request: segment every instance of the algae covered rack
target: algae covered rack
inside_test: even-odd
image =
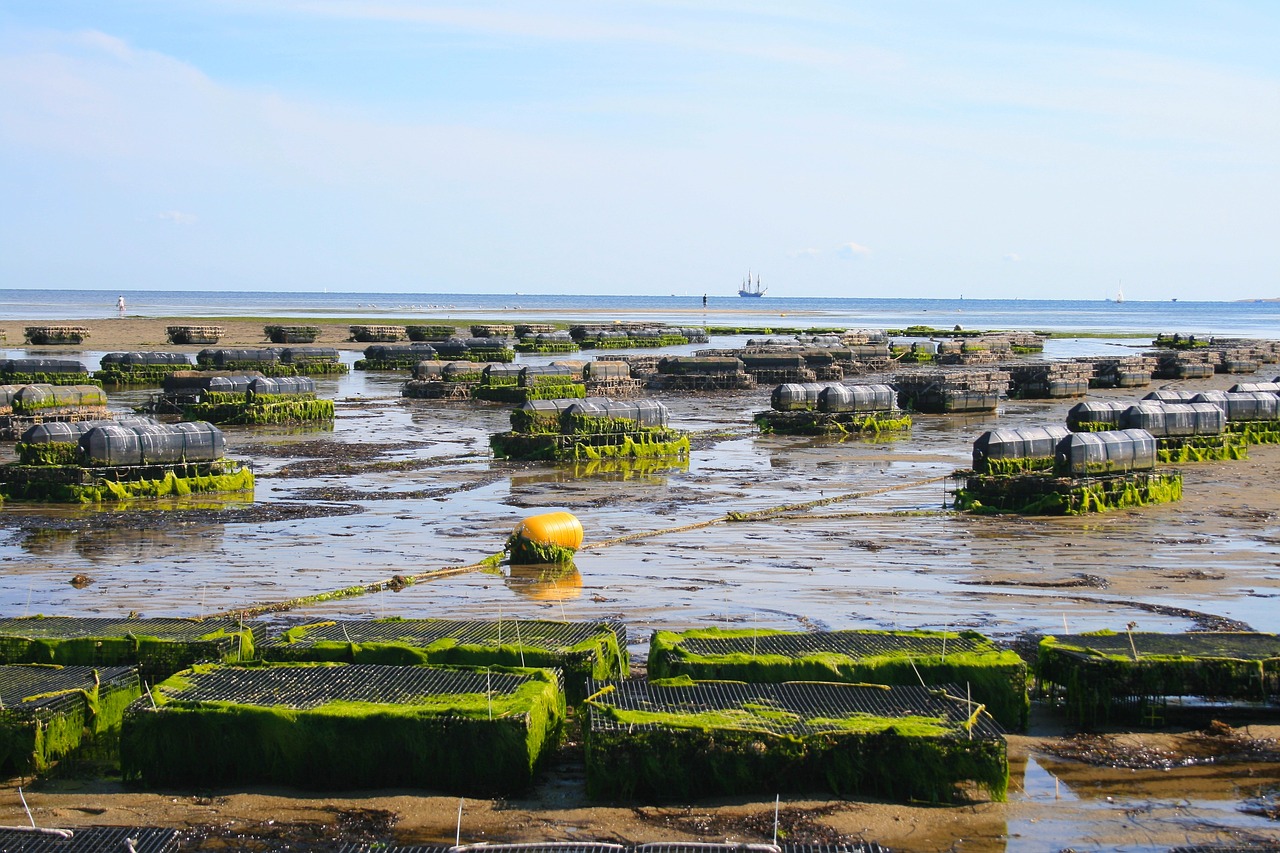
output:
[[[254,666],[198,665],[155,686],[150,697],[134,703],[126,715],[120,744],[124,777],[150,785],[283,784],[312,789],[412,786],[469,795],[507,795],[527,788],[545,753],[557,744],[566,709],[557,673],[542,669],[458,669],[350,664],[271,664]]]
[[[908,685],[957,683],[968,685],[973,695],[1000,724],[1009,729],[1024,729],[1029,708],[1026,664],[1014,651],[998,649],[992,641],[974,632],[851,630],[847,631],[791,632],[763,629],[730,629],[706,628],[677,633],[657,631],[651,637],[648,671],[650,679],[686,676],[695,680],[731,680],[751,682],[822,681]]]
[[[599,798],[657,798],[667,800],[723,795],[811,791],[825,788],[838,795],[860,794],[937,802],[957,802],[973,787],[1003,801],[1009,777],[1006,745],[1000,726],[951,687],[947,689],[822,683],[748,684],[734,682],[656,683],[631,680],[607,684],[593,681],[586,741],[588,795]]]

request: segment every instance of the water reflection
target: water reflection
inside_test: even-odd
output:
[[[184,526],[172,533],[166,530],[141,528],[61,529],[38,529],[27,534],[20,543],[23,550],[32,556],[44,559],[60,559],[77,556],[93,563],[116,564],[150,561],[176,556],[188,556],[194,551],[211,551],[221,546],[224,533],[223,526]]]
[[[596,460],[584,460],[550,466],[546,468],[519,474],[512,474],[511,483],[513,490],[519,487],[546,484],[568,483],[589,478],[610,482],[640,481],[658,485],[666,484],[668,474],[688,473],[690,461],[686,458],[616,458]]]
[[[512,590],[523,597],[539,601],[567,601],[580,598],[582,594],[583,578],[574,563],[566,564],[541,564],[511,565],[505,583]]]

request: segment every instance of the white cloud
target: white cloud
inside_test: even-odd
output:
[[[804,249],[793,250],[787,253],[788,257],[797,258],[813,258],[817,257],[821,254],[819,249],[814,248],[802,248]]]
[[[158,213],[159,219],[171,222],[176,225],[189,225],[194,224],[197,220],[197,215],[174,210]]]
[[[1007,262],[1018,262],[1022,260],[1022,256],[1018,253],[1010,252],[1003,255],[1003,260]]]
[[[859,257],[865,257],[871,255],[871,249],[856,242],[851,241],[843,244],[838,248],[837,252],[840,257],[847,259],[851,259]]]

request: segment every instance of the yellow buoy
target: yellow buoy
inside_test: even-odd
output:
[[[583,542],[584,534],[580,521],[571,513],[560,511],[529,517],[517,524],[507,543],[507,550],[511,552],[512,562],[525,563],[557,563],[569,561]]]

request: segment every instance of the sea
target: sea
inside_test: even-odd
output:
[[[117,316],[117,298],[124,296],[128,317],[170,317],[357,318],[369,320],[555,319],[569,321],[658,320],[675,325],[808,328],[899,329],[919,324],[942,330],[963,329],[1038,331],[1095,336],[1140,337],[1159,333],[1222,337],[1265,338],[1280,335],[1280,301],[1225,302],[998,299],[838,298],[708,296],[704,308],[702,294],[681,296],[336,292],[140,291],[0,289],[0,321],[97,319]]]

